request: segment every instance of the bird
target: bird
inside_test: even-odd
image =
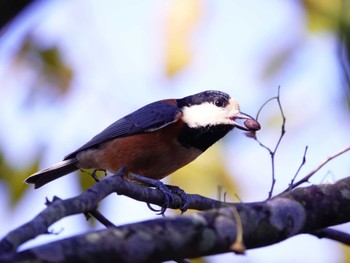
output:
[[[80,169],[91,169],[95,171],[101,170],[114,173],[124,166],[128,174],[139,175],[138,180],[143,181],[139,178],[145,178],[146,183],[153,180],[158,181],[171,174],[182,167],[193,161],[211,146],[222,138],[235,127],[242,130],[255,132],[260,129],[260,125],[253,117],[241,112],[239,104],[226,93],[214,90],[209,90],[178,99],[165,99],[148,104],[116,121],[96,135],[89,141],[76,150],[64,157],[62,161],[48,168],[38,171],[25,179],[25,183],[34,184],[34,188],[39,188],[52,181]],[[242,124],[237,121],[243,119],[247,120]]]

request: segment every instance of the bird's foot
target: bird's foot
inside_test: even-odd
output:
[[[164,196],[164,203],[161,207],[161,209],[154,209],[149,203],[147,204],[150,209],[155,212],[157,212],[162,215],[164,214],[166,210],[169,206],[173,206],[174,204],[173,194],[176,194],[180,196],[183,201],[184,199],[184,203],[180,208],[180,209],[182,213],[186,211],[188,207],[188,198],[186,193],[180,188],[176,186],[168,185],[163,184],[161,181],[149,178],[135,174],[129,174],[130,178],[132,179],[148,185],[153,186],[161,192]]]
[[[187,211],[189,204],[189,200],[188,196],[184,190],[177,186],[170,185],[166,185],[167,188],[174,194],[179,195],[182,201],[182,203],[179,209],[180,209],[181,213],[183,213]]]

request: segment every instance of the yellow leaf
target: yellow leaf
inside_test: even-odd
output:
[[[166,72],[168,76],[173,76],[190,62],[191,58],[190,41],[191,32],[193,28],[199,19],[200,15],[200,0],[173,0],[171,5],[167,23],[166,36]]]

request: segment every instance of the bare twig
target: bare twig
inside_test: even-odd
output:
[[[118,227],[109,220],[95,208],[89,212],[85,214],[88,216],[86,217],[91,216],[93,217],[103,225],[108,228],[109,227]]]
[[[327,182],[325,183],[330,182],[334,182],[335,180],[335,176],[331,170],[328,170],[325,174],[320,182],[322,183]],[[329,179],[330,178],[332,179]]]
[[[293,178],[291,181],[290,185],[289,185],[290,187],[290,191],[292,186],[293,185],[295,180],[301,169],[304,165],[306,162],[306,156],[308,148],[308,146],[306,146],[305,149],[302,161]]]
[[[260,141],[256,136],[255,139],[259,144],[262,147],[268,151],[271,157],[272,180],[271,187],[268,196],[269,200],[272,196],[276,180],[275,173],[275,155],[285,133],[286,132],[285,127],[286,119],[283,111],[282,106],[280,99],[280,85],[278,88],[278,93],[276,97],[271,98],[264,103],[259,110],[256,117],[257,120],[262,109],[270,102],[276,99],[281,113],[282,118],[281,133],[279,138],[276,144],[274,149],[272,150],[267,146]]]
[[[286,189],[280,194],[282,194],[289,191],[306,182],[317,172],[325,165],[330,161],[335,158],[346,152],[350,150],[350,145],[345,148],[339,151],[328,157],[317,166],[317,167],[296,183],[292,184]]]

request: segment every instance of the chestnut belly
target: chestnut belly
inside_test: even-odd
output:
[[[135,173],[147,177],[155,179],[161,179],[189,163],[198,157],[203,152],[193,147],[185,147],[180,145],[175,136],[168,136],[166,128],[161,131],[141,134],[115,139],[106,143],[99,148],[83,151],[77,154],[77,158],[79,162],[79,167],[89,169],[101,169],[113,172],[118,171],[121,167],[125,166],[128,172]]]

